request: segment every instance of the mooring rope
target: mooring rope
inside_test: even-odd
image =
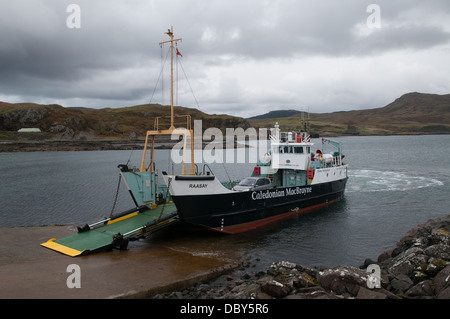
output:
[[[119,172],[119,179],[117,187],[114,201],[113,206],[109,217],[110,219],[113,215],[117,202],[119,192],[120,188],[121,180],[122,176]]]

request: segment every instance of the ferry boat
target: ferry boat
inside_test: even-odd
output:
[[[121,167],[121,174],[137,207],[149,203],[158,203],[172,200],[175,204],[178,218],[182,225],[232,234],[242,232],[290,216],[328,205],[340,199],[344,194],[347,178],[347,165],[343,163],[342,144],[323,138],[323,142],[336,148],[332,153],[324,154],[320,149],[313,153],[313,144],[307,132],[280,132],[278,124],[271,130],[270,141],[270,148],[263,159],[258,162],[249,176],[233,187],[226,187],[213,173],[197,173],[194,158],[194,133],[191,127],[191,118],[174,117],[173,78],[173,66],[174,52],[178,52],[175,46],[180,39],[174,39],[173,27],[166,33],[171,39],[159,44],[170,43],[171,61],[171,112],[170,121],[166,128],[159,117],[155,119],[154,129],[147,132],[140,169],[130,170],[126,165]],[[155,137],[174,134],[184,137],[183,157],[181,174],[175,175],[162,172],[165,185],[163,194],[155,188],[158,174],[154,167],[154,155]],[[186,157],[190,149],[191,165],[188,173],[186,167]],[[146,159],[147,149],[151,150],[149,166]],[[163,196],[167,189],[170,196]],[[186,141],[190,140],[190,148]]]
[[[53,238],[40,245],[72,257],[112,248],[126,249],[129,241],[149,236],[155,231],[177,224],[232,234],[242,232],[290,216],[328,205],[340,199],[344,194],[347,178],[347,165],[343,163],[342,144],[323,138],[322,143],[332,145],[337,150],[325,155],[320,149],[312,153],[313,145],[307,132],[290,132],[280,133],[277,123],[270,136],[270,149],[254,168],[252,174],[233,187],[225,187],[216,176],[210,173],[197,173],[194,161],[194,133],[192,129],[190,116],[174,116],[173,59],[178,57],[177,42],[183,40],[174,38],[173,27],[164,33],[171,39],[160,43],[161,48],[164,44],[170,44],[171,62],[171,117],[156,117],[153,129],[147,131],[140,168],[129,168],[128,163],[119,165],[120,175],[118,190],[122,179],[125,183],[136,207],[118,214],[113,214],[115,202],[110,216],[95,223],[78,228],[78,233],[61,239]],[[177,175],[162,172],[164,183],[159,183],[159,175],[154,163],[155,138],[166,135],[183,136],[183,157],[181,174]],[[189,173],[186,167],[186,156],[189,149],[187,140],[190,140],[190,165]]]
[[[314,144],[307,132],[280,132],[276,123],[270,138],[270,149],[257,164],[249,176],[245,178],[236,186],[227,188],[215,175],[210,174],[196,175],[191,174],[171,175],[164,173],[164,179],[169,189],[170,194],[176,206],[179,218],[184,223],[189,225],[223,233],[233,234],[243,232],[287,217],[296,214],[300,214],[332,204],[343,197],[348,177],[347,171],[348,165],[343,162],[342,143],[323,138],[321,144],[333,146],[333,151],[329,153],[324,153],[319,149],[312,153]]]

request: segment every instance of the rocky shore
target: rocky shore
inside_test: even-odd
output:
[[[345,266],[310,268],[286,261],[275,262],[265,271],[252,271],[251,261],[242,261],[240,269],[209,282],[197,284],[181,291],[175,291],[154,296],[157,299],[342,299],[450,299],[450,214],[449,216],[431,220],[408,231],[393,248],[385,251],[380,254],[377,261],[366,259],[360,268]]]
[[[53,152],[58,151],[90,151],[113,150],[142,150],[145,143],[145,139],[137,139],[133,140],[123,139],[114,139],[110,140],[106,139],[87,140],[81,139],[68,139],[64,140],[51,140],[35,141],[31,140],[9,141],[0,141],[0,152],[44,152],[49,151]],[[167,138],[160,140],[163,142],[155,144],[155,149],[172,149],[176,143]],[[234,144],[234,148],[249,147],[235,141]],[[227,147],[226,140],[224,140],[222,146],[223,150]],[[200,145],[204,148],[208,143],[203,141]]]
[[[44,141],[8,141],[0,143],[0,152],[34,152],[57,151],[83,151],[106,150],[128,150],[143,149],[144,141],[116,140],[48,140]]]

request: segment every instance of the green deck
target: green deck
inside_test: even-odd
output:
[[[54,250],[73,257],[92,252],[105,248],[111,247],[121,243],[113,238],[118,234],[122,234],[124,243],[131,238],[136,238],[177,221],[176,216],[176,206],[172,203],[159,206],[155,209],[132,213],[108,222],[107,224],[84,232],[80,232],[64,238],[58,239],[51,239],[45,243],[41,244],[41,246]]]

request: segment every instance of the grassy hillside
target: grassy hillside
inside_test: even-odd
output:
[[[410,93],[402,96],[386,106],[381,108],[343,112],[338,112],[322,114],[310,114],[310,132],[322,135],[382,135],[405,134],[450,134],[450,95],[440,95],[416,93]],[[283,129],[296,129],[300,127],[301,119],[301,115],[299,114],[286,118],[256,119],[248,119],[253,126],[266,127],[272,127],[276,120]]]
[[[97,138],[143,138],[147,130],[154,129],[154,119],[162,114],[165,118],[161,120],[160,125],[170,124],[170,105],[149,104],[118,108],[93,109],[85,108],[68,108],[58,105],[41,105],[30,103],[13,104],[0,102],[0,130],[4,139],[18,135],[14,133],[22,127],[31,127],[40,128],[43,133],[31,136],[42,136],[48,138],[52,136],[62,138],[78,138],[82,137],[86,139]],[[191,115],[192,121],[198,119],[203,120],[203,128],[216,127],[224,129],[228,127],[241,127],[246,128],[250,125],[246,119],[225,115],[210,115],[193,108],[175,107],[175,126],[184,126],[185,120],[180,119],[182,115]]]
[[[250,119],[263,119],[278,118],[282,118],[294,116],[302,112],[295,110],[277,110],[275,111],[271,111],[265,114],[256,116],[249,118]]]
[[[4,140],[27,139],[81,139],[88,140],[97,138],[108,139],[139,139],[144,137],[146,131],[154,128],[154,117],[164,115],[168,124],[171,109],[168,105],[148,104],[118,108],[91,109],[87,108],[66,108],[60,105],[42,105],[31,103],[23,103],[15,104],[0,102],[0,139]],[[405,134],[450,134],[450,95],[440,95],[416,93],[408,93],[384,107],[367,110],[363,110],[322,114],[310,114],[310,132],[324,136],[343,135],[382,135]],[[221,129],[241,127],[245,129],[251,126],[256,127],[273,127],[274,123],[278,122],[283,130],[300,129],[302,117],[301,112],[290,110],[274,111],[252,119],[247,119],[226,115],[210,115],[193,108],[175,107],[175,116],[190,115],[192,120],[201,119],[203,128],[216,127]],[[40,128],[42,133],[18,134],[17,130],[24,127],[31,127]],[[180,118],[176,117],[175,122],[177,124]]]

